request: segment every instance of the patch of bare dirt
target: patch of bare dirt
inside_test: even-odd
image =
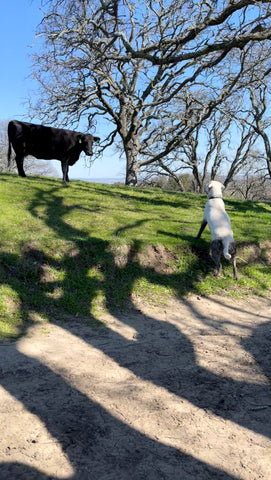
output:
[[[172,273],[174,270],[173,266],[176,261],[177,257],[167,250],[164,245],[153,246],[155,245],[148,245],[144,251],[137,254],[138,256],[139,263],[145,267],[153,268],[157,273],[168,274]]]
[[[38,322],[17,343],[0,343],[0,414],[1,426],[0,449],[0,479],[25,480],[41,479],[98,480],[157,480],[162,479],[207,480],[211,479],[270,480],[271,436],[271,399],[270,392],[271,360],[271,299],[250,298],[240,301],[216,297],[207,299],[192,297],[180,301],[171,300],[165,308],[148,306],[137,298],[129,312],[116,315],[104,314],[101,329],[75,319],[55,325]]]
[[[173,273],[174,269],[174,264],[176,264],[177,256],[174,256],[163,244],[156,246],[150,244],[145,247],[143,251],[133,251],[133,246],[127,245],[118,246],[118,247],[115,253],[115,262],[118,267],[122,267],[126,265],[130,261],[138,262],[142,266],[145,268],[151,268],[158,273],[164,274],[168,274]]]
[[[262,256],[264,257],[266,264],[270,266],[271,264],[271,241],[269,240],[266,241],[261,243],[260,242],[260,246],[262,250]]]
[[[258,244],[254,244],[245,242],[241,243],[237,246],[237,252],[239,259],[239,263],[252,263],[260,261],[267,265],[271,265],[271,241],[267,240]]]

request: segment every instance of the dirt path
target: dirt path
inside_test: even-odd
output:
[[[179,480],[237,479],[246,480],[271,479],[271,397],[270,393],[271,359],[271,301],[267,299],[253,299],[238,301],[220,298],[202,299],[194,297],[181,301],[172,300],[166,308],[148,307],[136,299],[134,308],[127,313],[114,317],[109,314],[103,317],[104,326],[96,330],[87,323],[83,325],[76,320],[55,325],[37,323],[18,343],[0,343],[0,416],[2,433],[0,439],[0,479],[22,480],[43,479],[114,480],[144,480],[175,479]]]

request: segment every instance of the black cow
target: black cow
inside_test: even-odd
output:
[[[74,165],[78,159],[81,152],[84,151],[86,155],[91,156],[93,153],[92,148],[93,142],[99,142],[100,138],[89,134],[85,134],[65,129],[60,129],[13,120],[8,123],[8,136],[9,140],[8,159],[8,165],[10,165],[11,153],[11,145],[16,153],[15,158],[19,175],[25,177],[26,175],[23,166],[24,159],[27,155],[31,155],[39,159],[56,159],[61,161],[64,183],[69,182],[68,171],[70,166]]]

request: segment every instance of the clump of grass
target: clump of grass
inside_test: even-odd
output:
[[[123,186],[73,182],[66,188],[60,180],[35,177],[23,179],[11,174],[1,174],[0,179],[0,201],[1,223],[0,252],[0,274],[2,293],[0,308],[0,334],[5,338],[22,334],[35,317],[50,321],[60,320],[70,315],[95,321],[102,309],[112,310],[123,308],[135,295],[143,297],[147,302],[160,302],[170,295],[180,296],[192,293],[203,295],[216,294],[231,295],[266,294],[271,289],[270,233],[270,221],[271,205],[267,203],[253,202],[225,199],[237,243],[239,279],[236,283],[232,277],[231,267],[225,260],[221,279],[217,280],[213,275],[214,265],[209,256],[210,234],[207,228],[199,241],[195,240],[202,217],[206,196],[166,192],[156,189],[133,189]]]

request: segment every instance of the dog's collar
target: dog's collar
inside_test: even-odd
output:
[[[222,198],[222,195],[215,195],[217,196],[212,196],[208,197],[208,201],[209,199]]]

